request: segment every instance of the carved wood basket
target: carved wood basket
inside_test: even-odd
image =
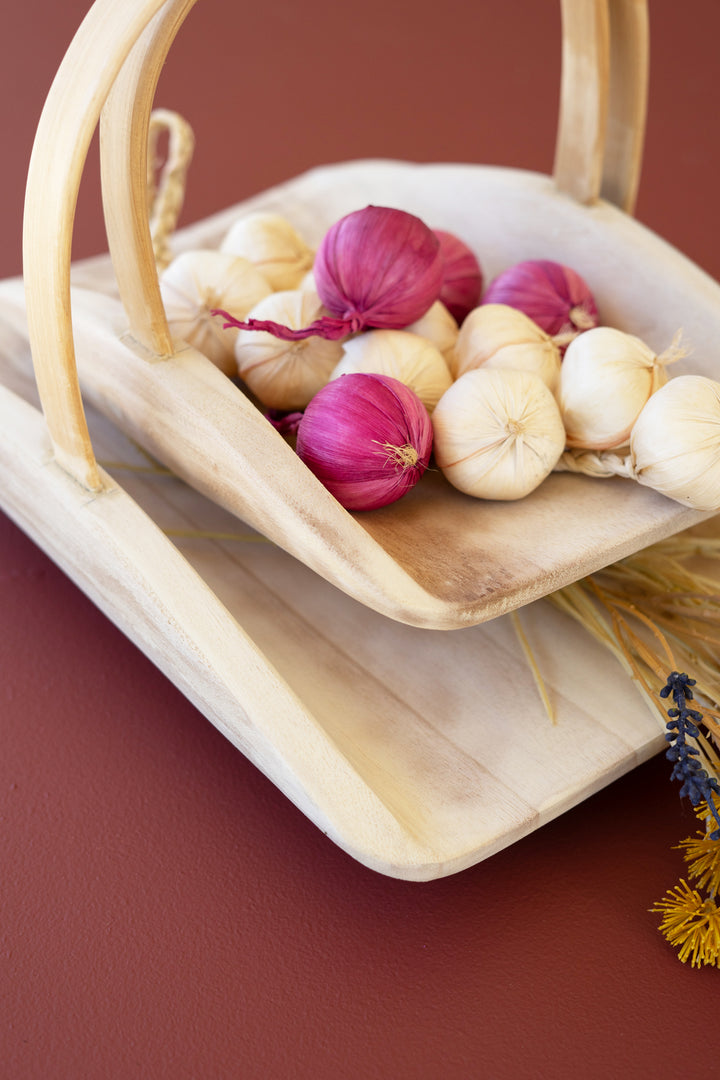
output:
[[[368,514],[349,514],[327,493],[239,388],[193,348],[172,342],[161,301],[147,215],[147,142],[153,95],[164,58],[194,0],[97,0],[73,40],[46,101],[29,170],[25,215],[25,280],[0,283],[1,505],[197,706],[340,846],[380,872],[421,880],[448,874],[484,858],[588,795],[662,746],[662,732],[639,698],[615,720],[608,687],[619,678],[611,658],[539,599],[553,590],[706,517],[629,481],[554,475],[526,500],[498,505],[469,499],[430,475],[399,503]],[[282,212],[312,244],[338,216],[371,202],[400,207],[459,235],[480,252],[488,276],[523,258],[555,258],[590,279],[604,322],[637,334],[660,351],[681,326],[693,328],[693,370],[711,376],[719,370],[720,287],[631,217],[642,151],[647,74],[647,5],[635,0],[564,0],[561,110],[554,177],[495,167],[359,161],[318,169],[181,231],[176,248],[214,247],[239,213],[260,208]],[[93,273],[69,264],[74,209],[88,145],[100,122],[103,199],[116,296],[93,287]],[[507,613],[519,608],[558,706],[558,725],[548,723]],[[480,693],[500,664],[507,674],[502,731]]]

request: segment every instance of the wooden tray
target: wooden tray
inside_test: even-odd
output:
[[[611,659],[546,604],[524,607],[522,618],[557,706],[557,725],[547,721],[511,625],[499,615],[702,517],[629,482],[555,476],[531,499],[501,507],[466,499],[434,476],[394,508],[354,517],[341,509],[235,386],[192,348],[173,348],[160,302],[145,210],[145,151],[152,93],[164,55],[193,0],[97,0],[65,57],[41,120],[29,173],[25,223],[25,281],[0,284],[0,500],[4,508],[212,721],[332,838],[366,865],[396,876],[423,879],[454,872],[492,853],[580,800],[663,745],[662,731]],[[597,198],[599,190],[630,210],[636,185],[643,117],[646,28],[644,4],[602,0],[565,0],[563,103],[555,179],[510,170],[368,162],[319,169],[245,205],[282,209],[312,241],[339,214],[371,201],[395,203],[463,236],[480,251],[488,275],[519,258],[541,255],[572,263],[592,281],[605,321],[635,331],[660,349],[683,324],[694,344],[693,371],[717,371],[720,291],[704,274],[610,203]],[[107,261],[76,267],[71,291],[70,244],[75,200],[87,148],[101,110],[104,202],[116,284],[108,280]],[[197,246],[219,236],[237,209],[185,230],[178,245]],[[173,475],[127,467],[148,463],[138,444],[172,467]],[[166,530],[225,533],[233,539],[172,538]],[[39,397],[30,377],[31,352]]]
[[[365,865],[390,876],[418,880],[438,878],[470,866],[546,823],[665,746],[662,727],[610,654],[578,631],[577,624],[542,601],[523,609],[522,620],[558,715],[554,725],[545,714],[509,615],[475,628],[436,632],[399,624],[358,603],[173,476],[144,471],[149,460],[98,412],[87,410],[94,447],[116,482],[101,499],[91,499],[54,464],[46,428],[37,408],[24,320],[4,303],[0,285],[0,492],[3,508],[192,701],[243,752],[330,838]],[[223,540],[163,535],[205,529],[238,538]]]

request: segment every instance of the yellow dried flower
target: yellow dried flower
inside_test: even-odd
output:
[[[687,838],[679,843],[678,847],[685,850],[684,858],[688,864],[688,874],[691,880],[694,880],[699,888],[706,889],[711,897],[715,898],[720,888],[720,843],[706,834],[698,833],[696,837]]]
[[[663,898],[650,911],[663,914],[659,928],[669,943],[678,949],[679,958],[684,964],[689,958],[692,966],[717,966],[720,959],[720,908],[713,900],[705,899],[682,879],[680,884],[669,890]]]
[[[714,901],[720,891],[720,839],[715,834],[716,815],[720,807],[718,800],[714,797],[712,806],[705,800],[697,810],[696,815],[705,827],[705,832],[699,832],[694,836],[681,841],[678,847],[684,850],[684,857],[688,865],[688,876],[700,888],[705,890]]]

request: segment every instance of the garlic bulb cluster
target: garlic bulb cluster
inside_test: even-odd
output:
[[[312,267],[314,255],[312,250],[289,222],[280,215],[266,212],[257,212],[245,216],[237,220],[230,229],[222,242],[220,250],[245,258],[261,271],[275,291],[290,290],[297,288],[306,272]]]
[[[553,470],[629,478],[687,506],[704,511],[720,511],[720,382],[691,374],[668,380],[667,364],[683,355],[678,338],[660,356],[639,338],[614,328],[593,326],[598,311],[586,283],[566,267],[546,261],[520,264],[499,279],[459,325],[440,289],[444,281],[456,287],[458,311],[475,298],[482,275],[458,239],[430,229],[418,218],[394,208],[368,206],[339,220],[324,236],[316,256],[287,220],[273,213],[250,214],[234,223],[219,251],[188,251],[174,259],[160,275],[162,297],[173,338],[193,344],[228,375],[238,375],[278,427],[296,428],[310,467],[349,509],[384,506],[417,482],[428,462],[431,436],[437,464],[451,485],[472,497],[512,501],[530,494]],[[304,414],[324,390],[323,409],[301,435]],[[377,422],[383,432],[383,461],[377,459]],[[361,462],[347,449],[365,446]],[[449,251],[454,261],[449,274],[444,263]]]
[[[343,354],[342,342],[310,337],[295,341],[287,341],[262,331],[238,330],[236,334],[234,349],[237,372],[248,387],[266,407],[286,411],[304,408],[318,391],[326,384]],[[273,293],[261,300],[249,313],[249,317],[274,320],[291,327],[302,327],[322,314],[324,309],[317,294],[306,290],[287,290]]]
[[[444,394],[433,413],[434,447],[436,461],[449,482],[461,491],[479,498],[498,500],[512,500],[524,497],[536,488],[552,471],[564,449],[565,433],[555,399],[545,383],[534,373],[518,370],[492,370],[482,367],[464,373]]]
[[[428,340],[416,334],[401,330],[378,330],[365,332],[347,340],[344,345],[344,355],[331,376],[332,380],[350,372],[373,373],[392,377],[411,388],[429,411],[433,410],[441,396],[451,384],[452,380],[448,367],[440,351]]]
[[[193,250],[181,254],[171,261],[160,276],[160,290],[171,334],[175,341],[184,341],[198,349],[226,374],[235,374],[235,364],[233,348],[236,332],[224,330],[212,313],[217,308],[226,306],[246,314],[263,298],[270,295],[272,291],[267,279],[246,259],[215,250]]]
[[[720,383],[700,375],[685,375],[671,379],[650,398],[640,413],[633,428],[630,443],[630,457],[634,476],[641,483],[687,506],[704,511],[720,510]]]
[[[667,380],[665,365],[676,353],[659,357],[639,338],[610,327],[598,327],[585,332],[573,340],[568,347],[562,364],[558,399],[570,447],[599,450],[613,448],[627,443],[634,424],[646,402]]]
[[[523,312],[504,304],[484,304],[469,313],[460,329],[451,366],[455,379],[470,370],[480,367],[529,371],[541,378],[551,391],[555,390],[560,376],[561,364],[560,349],[550,336]]]

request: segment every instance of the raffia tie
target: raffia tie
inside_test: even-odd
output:
[[[598,478],[607,478],[615,476],[633,479],[637,479],[631,455],[621,455],[612,451],[566,450],[555,467],[554,472],[570,472],[582,474]]]
[[[179,114],[170,110],[158,109],[151,113],[148,137],[148,159],[147,192],[150,229],[156,263],[161,270],[173,259],[169,239],[175,229],[184,202],[187,172],[193,155],[195,141],[192,128]],[[158,143],[161,135],[166,132],[168,136],[168,148],[165,160],[161,161],[158,154]]]

